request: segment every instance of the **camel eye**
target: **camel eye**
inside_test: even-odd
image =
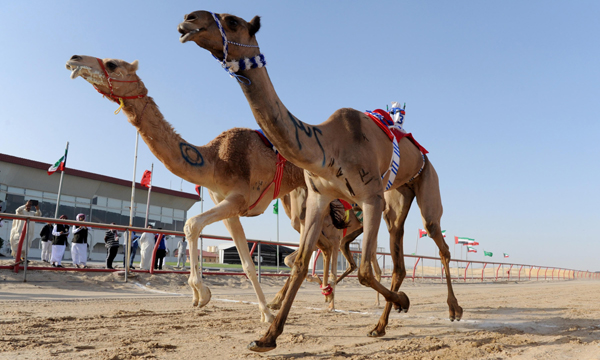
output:
[[[226,21],[228,21],[228,25],[232,27],[236,27],[238,26],[238,22],[237,20],[233,18],[230,18]]]
[[[114,71],[118,66],[118,65],[111,61],[110,61],[106,63],[106,68],[109,70]]]

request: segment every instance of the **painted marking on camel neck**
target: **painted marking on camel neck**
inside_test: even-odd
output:
[[[204,162],[203,158],[201,154],[194,146],[184,142],[180,142],[180,149],[183,159],[189,164],[193,166],[203,166]]]

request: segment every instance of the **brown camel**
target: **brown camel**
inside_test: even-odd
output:
[[[436,172],[416,145],[404,137],[395,146],[384,129],[377,125],[370,117],[359,111],[347,108],[337,110],[323,123],[317,126],[304,123],[290,113],[278,97],[265,68],[266,62],[259,49],[255,34],[260,28],[260,17],[255,17],[249,22],[231,15],[197,11],[185,16],[178,28],[181,42],[192,41],[209,51],[240,84],[258,124],[284,157],[303,169],[308,187],[307,210],[304,230],[300,239],[299,254],[294,264],[290,286],[277,317],[263,337],[247,346],[250,350],[262,352],[275,349],[277,337],[281,334],[295,296],[308,270],[308,261],[318,239],[327,205],[334,199],[339,198],[358,205],[364,212],[363,259],[372,259],[376,246],[378,227],[385,207],[384,186],[390,182],[388,190],[399,192],[398,199],[402,204],[400,214],[390,206],[386,218],[390,233],[390,246],[394,266],[391,290],[386,289],[373,275],[371,261],[362,261],[359,270],[359,281],[381,293],[388,303],[377,325],[369,332],[369,336],[383,336],[391,308],[407,311],[410,299],[403,293],[398,291],[405,272],[402,262],[402,227],[412,200],[416,195],[427,232],[440,248],[440,256],[446,268],[450,320],[461,319],[462,311],[452,290],[449,271],[450,252],[442,237],[440,223],[442,209]],[[393,181],[390,166],[395,149],[402,160]],[[418,175],[418,181],[412,181]]]
[[[193,291],[193,305],[202,307],[210,301],[210,291],[198,275],[198,236],[203,227],[216,221],[223,220],[239,252],[244,271],[253,284],[259,303],[262,321],[272,322],[273,316],[267,308],[265,298],[257,279],[254,263],[250,257],[247,241],[239,219],[240,216],[256,216],[262,214],[271,202],[274,190],[268,187],[276,172],[277,155],[267,147],[255,130],[237,128],[226,131],[206,145],[197,147],[185,141],[164,118],[142,82],[136,73],[138,66],[137,60],[131,63],[116,59],[98,59],[94,57],[74,55],[66,64],[67,69],[72,71],[71,78],[82,77],[93,85],[110,100],[120,103],[130,123],[135,126],[154,155],[174,174],[192,183],[205,186],[216,205],[210,210],[189,219],[185,226],[186,237],[190,242],[190,274],[189,283]],[[301,169],[288,162],[283,169],[279,199],[295,189],[306,187]],[[324,220],[324,230],[333,240],[320,236],[318,246],[329,255],[339,248],[341,230],[334,229],[331,218]],[[292,223],[303,223],[305,218],[297,219],[292,218]],[[291,197],[299,196],[303,193],[292,192]],[[264,198],[259,197],[267,189]]]

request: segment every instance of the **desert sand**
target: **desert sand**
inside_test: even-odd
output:
[[[583,280],[541,281],[456,282],[454,288],[459,302],[465,311],[462,322],[450,322],[447,317],[446,286],[439,280],[405,281],[402,288],[411,299],[409,313],[392,313],[386,335],[381,338],[370,338],[365,335],[376,323],[383,307],[375,305],[375,291],[361,286],[355,278],[346,279],[336,290],[336,312],[328,312],[317,284],[305,281],[297,297],[283,333],[279,338],[277,350],[260,354],[247,350],[246,345],[262,336],[270,324],[261,323],[250,282],[243,276],[208,276],[205,280],[213,295],[211,302],[204,308],[193,308],[186,274],[138,274],[125,283],[121,274],[28,271],[26,284],[22,274],[0,269],[0,359],[295,359],[600,359],[600,308],[597,297],[600,292],[600,281]],[[267,298],[272,298],[286,278],[263,277],[262,282]],[[382,281],[389,287],[389,278]]]

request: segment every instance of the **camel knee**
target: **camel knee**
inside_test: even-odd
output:
[[[372,282],[374,279],[371,269],[366,269],[362,267],[359,270],[358,275],[359,283],[365,286],[370,286]]]

